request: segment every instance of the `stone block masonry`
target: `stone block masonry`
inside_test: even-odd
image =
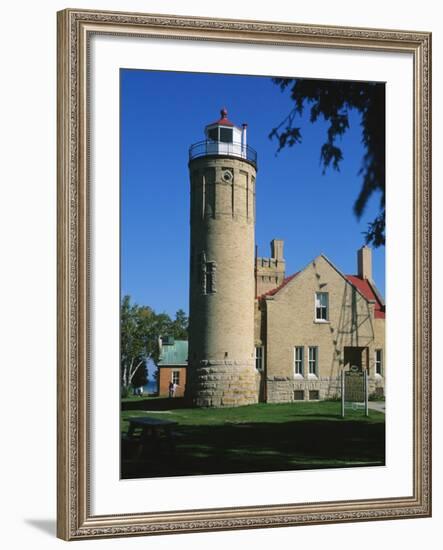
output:
[[[256,172],[255,166],[247,160],[225,156],[208,155],[191,160],[189,165],[191,184],[190,324],[189,329],[189,376],[186,393],[194,405],[204,407],[228,407],[258,403],[260,375],[256,372],[254,358],[254,301],[255,289],[254,266],[255,185]]]
[[[257,403],[260,378],[253,361],[242,363],[234,361],[224,361],[206,360],[201,362],[200,366],[194,370],[189,382],[192,401],[195,406],[206,407],[230,407],[246,405]]]
[[[267,388],[267,403],[285,403],[296,401],[321,400],[341,398],[341,377],[321,377],[314,379],[302,379],[280,376],[275,376],[266,378]],[[383,389],[382,381],[375,378],[368,378],[368,391],[369,395],[376,394],[379,389]]]

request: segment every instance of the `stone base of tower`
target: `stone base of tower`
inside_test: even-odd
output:
[[[260,376],[256,370],[254,361],[228,361],[206,360],[197,365],[190,365],[190,376],[186,386],[187,394],[194,406],[199,407],[234,407],[258,403]]]

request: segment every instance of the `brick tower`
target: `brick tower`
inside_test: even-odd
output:
[[[255,369],[254,354],[254,299],[255,295],[254,258],[256,152],[247,145],[247,125],[235,126],[227,117],[227,109],[222,109],[220,119],[205,128],[205,140],[191,146],[189,152],[189,165],[191,189],[190,234],[190,281],[188,381],[185,390],[195,406],[210,407],[237,406],[258,402],[258,374]]]

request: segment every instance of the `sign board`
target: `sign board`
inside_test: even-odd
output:
[[[358,372],[346,371],[345,374],[345,390],[344,394],[346,402],[365,402],[365,376],[363,372]]]
[[[367,371],[362,371],[350,368],[352,369],[348,371],[342,371],[342,417],[344,417],[345,405],[347,403],[351,403],[353,409],[356,409],[358,404],[364,405],[366,417],[368,414],[368,390]]]

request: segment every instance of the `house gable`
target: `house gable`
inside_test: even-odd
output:
[[[369,303],[375,303],[375,314],[376,318],[385,318],[385,305],[378,291],[373,282],[363,279],[356,275],[346,275],[339,270],[324,254],[320,254],[306,266],[301,270],[285,278],[283,282],[277,287],[259,296],[258,299],[277,299],[282,295],[289,291],[292,286],[300,284],[306,274],[310,269],[314,270],[318,283],[318,292],[321,292],[323,287],[328,283],[325,281],[320,281],[322,274],[326,275],[328,273],[327,266],[331,268],[329,272],[329,276],[336,280],[336,274],[346,283],[355,289],[361,297]],[[324,266],[321,270],[319,266]]]
[[[323,254],[313,260],[302,270],[279,287],[262,298],[262,305],[266,311],[266,340],[268,364],[268,376],[293,378],[294,356],[294,347],[302,347],[307,361],[309,348],[318,348],[319,377],[335,377],[344,364],[344,351],[346,347],[359,347],[369,349],[375,342],[373,303],[334,266]],[[318,292],[327,294],[327,315],[325,319],[318,319],[316,309],[316,296]]]

